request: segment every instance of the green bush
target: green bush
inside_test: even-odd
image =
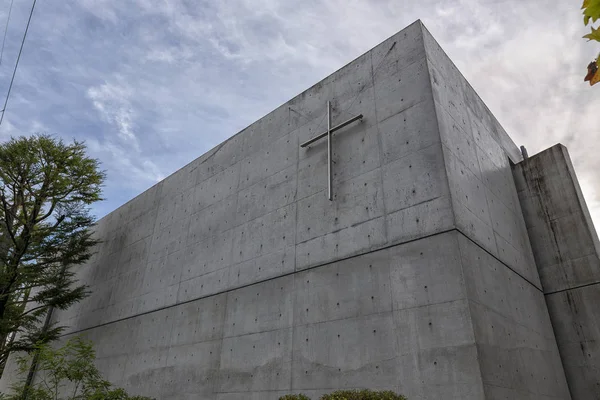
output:
[[[310,398],[302,394],[294,394],[292,395],[286,395],[279,398],[279,400],[310,400]]]
[[[396,394],[390,391],[353,390],[340,390],[342,391],[337,391],[330,394],[323,395],[319,400],[407,400],[404,396]],[[279,400],[311,400],[307,396],[301,394],[297,395],[287,395],[279,398]]]
[[[360,390],[344,390],[338,391],[325,395],[321,396],[321,400],[407,400],[404,396],[396,394],[390,391],[382,391]]]

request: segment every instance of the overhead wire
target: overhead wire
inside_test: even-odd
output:
[[[0,51],[0,66],[2,63],[3,55],[4,51],[8,28],[11,16],[14,0],[11,0],[6,23],[5,30],[3,38],[2,47]]]
[[[36,4],[37,0],[33,0],[32,6],[26,27],[18,55],[13,72],[9,87],[7,93],[3,108],[2,107],[0,118],[0,125],[2,124],[6,110],[7,105],[10,95],[21,56],[26,38]]]

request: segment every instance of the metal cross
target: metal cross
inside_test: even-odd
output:
[[[300,145],[302,148],[306,147],[315,142],[327,136],[328,140],[328,197],[331,202],[333,200],[332,179],[332,169],[333,165],[332,154],[332,134],[336,131],[358,120],[362,120],[363,116],[362,114],[356,116],[349,119],[334,127],[331,126],[332,122],[331,117],[331,102],[327,100],[327,131]]]

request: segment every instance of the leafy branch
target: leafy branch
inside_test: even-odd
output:
[[[37,356],[37,383],[29,386],[24,378],[27,374],[34,354],[22,354],[17,357],[18,371],[22,379],[12,386],[12,394],[0,394],[0,400],[154,400],[147,397],[129,395],[122,388],[114,388],[110,382],[104,379],[95,364],[96,353],[93,348],[92,342],[78,336],[68,340],[62,347],[54,348],[47,344],[38,343],[34,346]]]
[[[596,28],[592,25],[600,18],[600,0],[584,0],[582,7],[584,18],[584,25],[586,26],[591,25],[591,33],[582,36],[590,41],[593,40],[600,42],[600,27]],[[588,81],[592,87],[594,85],[600,81],[600,75],[598,65],[600,62],[600,55],[587,66],[588,72],[583,81]]]

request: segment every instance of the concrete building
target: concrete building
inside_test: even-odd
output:
[[[81,333],[96,343],[99,367],[113,383],[157,399],[272,400],[288,393],[304,393],[315,399],[323,393],[342,388],[393,389],[411,399],[566,399],[583,400],[600,399],[600,246],[565,147],[558,145],[527,160],[419,20],[99,221],[96,235],[104,241],[94,259],[80,271],[80,279],[91,287],[93,295],[54,319],[69,327],[65,338]],[[328,130],[328,101],[331,105],[333,163],[329,163],[327,136],[303,148],[302,144]],[[3,379],[4,386],[11,378],[9,371]]]

